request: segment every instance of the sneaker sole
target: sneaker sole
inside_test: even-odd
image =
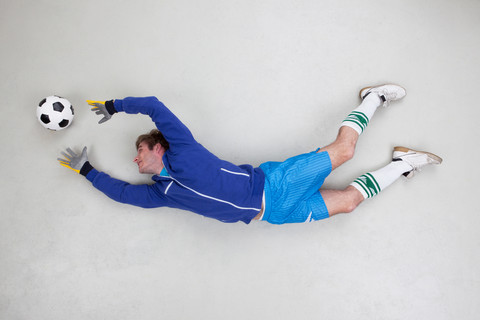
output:
[[[370,86],[362,88],[359,92],[359,95],[362,100],[363,100],[365,96],[361,94],[363,93],[361,92],[367,91],[371,89],[383,86],[390,85],[401,87],[402,89],[406,91],[406,89],[396,84],[392,84],[390,83],[388,84],[383,84],[375,86]]]
[[[393,152],[397,152],[396,151],[408,153],[409,152],[415,152],[425,154],[429,157],[440,163],[438,164],[441,164],[443,160],[442,158],[437,155],[434,154],[429,152],[421,151],[408,148],[407,147],[397,146],[398,147],[394,147]]]

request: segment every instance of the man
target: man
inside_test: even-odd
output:
[[[163,103],[152,97],[105,101],[88,101],[95,113],[104,117],[98,123],[108,121],[117,112],[149,114],[158,129],[139,137],[136,143],[137,155],[134,160],[140,173],[153,174],[154,185],[133,185],[113,178],[105,173],[97,171],[88,161],[86,146],[79,156],[69,148],[59,160],[60,164],[85,176],[96,188],[117,201],[147,208],[167,206],[187,210],[225,222],[243,221],[248,224],[252,220],[263,220],[276,224],[317,221],[340,213],[349,213],[367,198],[373,197],[403,175],[411,179],[419,169],[429,164],[440,164],[443,160],[434,154],[401,147],[394,147],[392,162],[379,170],[362,175],[343,190],[320,190],[325,178],[335,169],[353,157],[357,140],[366,127],[379,106],[389,107],[390,102],[402,99],[406,94],[406,90],[396,84],[366,87],[360,91],[361,104],[348,115],[341,125],[336,140],[325,147],[312,152],[295,156],[282,162],[266,162],[256,169],[250,165],[238,166],[218,158],[196,141],[188,129]]]

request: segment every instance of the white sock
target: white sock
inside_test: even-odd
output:
[[[341,126],[347,126],[357,131],[359,135],[364,131],[377,108],[381,105],[382,101],[378,95],[374,93],[369,93],[363,100],[359,107],[358,107],[351,112],[342,123]]]
[[[412,167],[407,163],[403,161],[392,161],[391,163],[384,167],[380,169],[363,175],[353,181],[350,185],[354,186],[358,190],[361,192],[365,199],[370,198],[376,195],[381,191],[390,185],[395,181],[403,174],[412,170]]]

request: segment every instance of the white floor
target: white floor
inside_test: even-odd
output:
[[[480,311],[480,218],[477,206],[479,171],[478,161],[480,68],[480,2],[475,0],[437,1],[324,0],[274,1],[156,1],[32,1],[0,1],[0,72],[1,120],[0,319],[431,319],[477,319]],[[340,122],[359,102],[358,91],[362,86],[395,81],[409,90],[406,99],[378,112],[359,142],[355,159],[329,176],[326,187],[343,188],[359,175],[388,163],[394,145],[403,145],[432,151],[444,157],[443,165],[426,169],[412,181],[399,181],[372,200],[366,201],[356,212],[307,225],[225,224],[187,212],[162,208],[149,210],[118,204],[96,191],[86,179],[58,165],[56,159],[63,148],[88,146],[91,163],[114,176],[135,183],[151,181],[149,177],[139,175],[133,162],[135,137],[153,128],[147,117],[119,114],[101,127],[84,100],[156,95],[187,124],[197,139],[217,155],[232,162],[258,164],[270,160],[278,160],[328,144],[335,136]],[[34,116],[37,103],[44,97],[55,93],[71,100],[76,112],[74,124],[65,131],[51,132],[41,127]]]

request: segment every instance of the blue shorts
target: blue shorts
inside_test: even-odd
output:
[[[288,159],[283,162],[266,162],[259,167],[265,172],[265,211],[262,219],[273,224],[298,223],[315,221],[329,217],[328,211],[319,190],[325,179],[330,173],[332,169],[331,161],[328,152],[313,152],[302,154]]]

